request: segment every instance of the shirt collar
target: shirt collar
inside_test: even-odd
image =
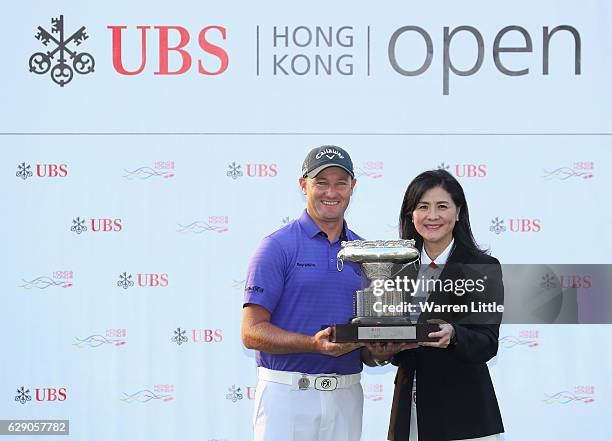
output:
[[[298,219],[298,222],[305,232],[309,238],[313,238],[320,233],[322,233],[326,236],[324,232],[320,229],[312,219],[305,208],[302,214]],[[348,230],[347,225],[345,220],[343,220],[343,228],[339,238],[340,241],[348,240]]]
[[[452,250],[454,243],[454,237],[449,244],[441,254],[434,260],[437,265],[445,265]],[[425,250],[423,245],[421,253],[421,265],[429,265],[432,261]]]

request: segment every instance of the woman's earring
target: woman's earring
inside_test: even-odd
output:
[[[459,215],[456,216],[456,220],[458,223],[459,219]]]

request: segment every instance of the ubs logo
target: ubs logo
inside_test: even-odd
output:
[[[245,398],[245,394],[240,386],[236,387],[236,385],[232,385],[231,387],[227,389],[229,391],[226,395],[226,399],[235,403],[244,399]],[[246,400],[254,400],[255,396],[256,389],[255,387],[247,386],[246,389]]]
[[[35,164],[35,170],[36,176],[41,178],[45,177],[49,178],[64,177],[68,177],[68,166],[65,164],[57,164],[53,163],[49,164]],[[20,178],[24,180],[34,176],[34,172],[30,164],[23,162],[17,166],[16,177]]]
[[[72,220],[70,230],[78,235],[89,230],[92,232],[119,232],[123,228],[121,219],[105,218],[93,219],[88,219],[77,217]]]
[[[192,36],[189,30],[181,26],[152,26],[158,32],[158,47],[156,52],[159,56],[158,70],[152,74],[157,75],[182,75],[191,70],[194,64],[193,51],[188,46]],[[219,75],[226,71],[229,65],[229,57],[227,52],[221,47],[211,42],[220,39],[224,41],[227,39],[227,29],[222,26],[213,25],[202,28],[197,34],[197,41],[200,48],[203,52],[217,59],[218,67],[211,69],[209,60],[197,60],[197,72],[202,75],[209,76]],[[147,63],[147,32],[152,27],[147,25],[135,26],[140,35],[140,50],[134,53],[140,52],[140,66],[135,70],[128,71],[124,65],[124,55],[122,50],[123,42],[123,31],[129,26],[119,25],[106,26],[111,30],[112,46],[112,62],[114,70],[121,75],[139,75],[144,71]],[[171,51],[180,58],[180,67],[173,69],[170,65]],[[178,45],[170,46],[170,40],[174,41],[179,40]]]
[[[456,164],[450,165],[443,162],[436,168],[445,170],[459,178],[482,178],[487,177],[488,173],[486,164],[476,164],[470,163]]]
[[[246,174],[247,177],[255,178],[270,177],[276,177],[278,173],[277,164],[273,163],[249,163],[245,164],[245,168],[243,169],[241,164],[237,164],[235,161],[228,165],[228,168],[225,175],[235,180],[242,177]]]
[[[43,75],[49,72],[52,81],[62,87],[71,82],[75,72],[79,74],[84,75],[94,72],[95,61],[92,55],[86,52],[78,52],[77,47],[89,38],[84,25],[65,39],[64,15],[51,19],[52,28],[50,32],[38,25],[36,37],[46,48],[51,44],[55,47],[50,51],[34,53],[29,60],[29,71],[35,74]]]
[[[136,282],[139,287],[166,287],[169,283],[168,274],[166,273],[156,274],[158,273],[138,273],[136,278]],[[125,272],[119,275],[119,279],[116,284],[117,286],[127,290],[129,288],[134,286],[135,284],[131,274]]]
[[[174,334],[170,340],[180,346],[185,343],[189,342],[190,340],[194,343],[221,343],[223,340],[223,333],[221,329],[204,328],[198,329],[191,329],[188,338],[187,330],[178,327],[174,332]]]
[[[542,229],[542,224],[540,219],[534,218],[510,218],[507,227],[504,219],[497,217],[492,219],[489,231],[490,231],[498,235],[505,232],[509,229],[513,233],[539,233]]]
[[[57,388],[53,387],[37,387],[35,390],[34,400],[38,402],[62,402],[67,400],[67,389],[64,387]],[[23,386],[17,389],[17,394],[14,399],[17,403],[24,404],[33,400],[30,393],[30,389]]]

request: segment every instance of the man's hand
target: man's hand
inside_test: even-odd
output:
[[[440,348],[447,348],[449,345],[451,340],[455,333],[454,327],[450,324],[439,320],[434,319],[432,320],[428,320],[428,323],[437,323],[440,329],[439,331],[430,333],[429,332],[428,337],[433,338],[439,338],[439,340],[435,342],[419,342],[419,345]]]
[[[312,337],[315,350],[313,351],[319,353],[336,357],[340,356],[364,346],[364,343],[334,343],[329,340],[333,329],[329,327],[320,331]]]

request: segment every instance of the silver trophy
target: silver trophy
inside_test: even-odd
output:
[[[409,342],[430,340],[426,337],[430,327],[411,323],[409,314],[396,307],[410,303],[411,297],[410,293],[402,291],[383,289],[386,280],[391,278],[394,270],[402,265],[416,264],[419,258],[419,252],[415,247],[415,240],[371,240],[341,241],[342,248],[337,256],[338,271],[342,271],[345,260],[360,264],[362,274],[370,281],[367,287],[354,293],[354,318],[347,324],[335,324],[331,341],[338,342],[371,341],[380,342],[390,341],[399,342]]]

